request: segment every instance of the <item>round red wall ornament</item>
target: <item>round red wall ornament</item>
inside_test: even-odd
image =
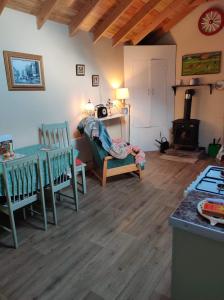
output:
[[[224,14],[222,10],[212,7],[214,8],[210,8],[203,13],[199,19],[198,24],[199,29],[201,33],[207,35],[211,35],[215,34],[221,30],[223,28],[224,24]]]

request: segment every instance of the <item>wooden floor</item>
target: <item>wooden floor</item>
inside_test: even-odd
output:
[[[126,175],[111,180],[103,189],[94,178],[88,177],[88,194],[80,197],[80,209],[78,213],[72,210],[70,206],[64,202],[58,204],[59,226],[50,225],[47,233],[40,229],[41,223],[31,217],[26,221],[17,222],[20,246],[18,250],[10,249],[11,241],[10,233],[0,232],[0,299],[13,299],[17,300],[38,299],[54,299],[65,300],[69,299],[82,300],[122,299],[143,300],[170,300],[171,244],[172,238],[171,229],[168,224],[168,218],[178,204],[181,199],[185,188],[209,162],[207,161],[198,161],[195,165],[177,162],[161,160],[157,154],[148,154],[146,168],[142,182],[139,182],[138,178]]]

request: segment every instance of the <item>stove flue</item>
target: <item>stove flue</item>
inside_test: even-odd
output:
[[[189,120],[190,120],[191,116],[191,111],[192,101],[192,97],[195,93],[195,90],[191,89],[187,89],[185,93],[185,97],[184,110],[184,119]]]

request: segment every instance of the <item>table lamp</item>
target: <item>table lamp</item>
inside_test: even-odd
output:
[[[117,90],[116,88],[115,94],[116,100],[121,100],[123,108],[124,108],[126,103],[125,104],[125,100],[129,99],[129,92],[128,88],[118,88]]]
[[[95,108],[93,103],[92,103],[90,99],[89,98],[88,103],[85,104],[85,109],[86,113],[90,116],[93,116],[94,114]]]

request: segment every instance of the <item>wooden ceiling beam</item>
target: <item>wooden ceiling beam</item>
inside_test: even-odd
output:
[[[95,7],[100,1],[101,0],[86,0],[85,6],[81,9],[78,15],[74,17],[74,18],[70,24],[69,27],[70,36],[73,36],[77,32],[79,27],[84,20],[85,20]]]
[[[8,0],[0,0],[0,15],[1,15],[4,9],[8,2]]]
[[[42,27],[49,17],[54,8],[59,1],[60,0],[46,0],[41,7],[41,8],[37,16],[37,26],[39,30]]]
[[[150,40],[150,44],[154,44],[164,35],[168,32],[180,21],[192,11],[195,9],[189,6],[183,12],[175,14],[172,18],[157,30],[158,31],[153,32],[154,34]]]
[[[151,12],[154,8],[161,0],[151,0],[145,4],[131,20],[114,35],[113,40],[113,46],[114,46],[118,45],[121,41],[123,39],[140,23],[145,16]]]
[[[133,38],[132,41],[134,45],[138,44],[145,36],[149,34],[154,30],[166,19],[176,11],[178,12],[178,11],[183,5],[184,4],[188,5],[190,1],[189,0],[184,3],[183,2],[182,0],[174,0],[171,4],[166,7],[159,15],[153,18],[151,22],[149,22],[148,26],[145,26],[146,28]]]
[[[165,34],[166,33],[169,31],[178,23],[190,13],[194,10],[194,7],[190,6],[187,7],[181,12],[178,13],[163,26],[162,28]]]
[[[215,0],[194,0],[182,11],[177,13],[165,24],[157,31],[154,38],[154,42],[158,41],[162,36],[168,32],[177,24],[189,14],[197,7],[202,4],[206,2],[210,2]]]
[[[99,23],[98,27],[97,25],[93,32],[94,36],[93,40],[95,44],[102,36],[120,17],[133,3],[136,0],[122,0],[121,2],[113,7],[110,12],[101,23]]]
[[[216,0],[192,0],[190,4],[190,8],[191,7],[195,8],[202,4],[208,2],[212,2]]]

